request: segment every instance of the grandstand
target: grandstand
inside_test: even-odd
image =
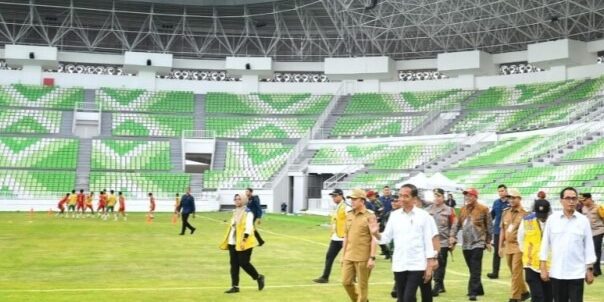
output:
[[[237,43],[209,39],[205,45],[192,45],[197,33],[183,31],[166,44],[159,44],[161,33],[150,40],[137,40],[116,50],[100,38],[83,53],[78,43],[59,49],[54,42],[19,41],[17,36],[0,51],[0,200],[10,200],[11,208],[22,209],[32,204],[53,205],[56,199],[71,189],[123,191],[127,198],[144,202],[148,192],[154,192],[164,210],[174,194],[191,187],[205,210],[217,210],[229,205],[233,194],[247,187],[255,188],[270,212],[277,211],[284,200],[292,212],[324,213],[330,206],[327,190],[340,188],[396,186],[416,176],[442,173],[460,187],[477,186],[483,193],[483,202],[489,204],[495,192],[494,185],[503,182],[519,187],[529,200],[539,189],[552,193],[569,183],[602,198],[604,176],[599,165],[604,156],[602,131],[604,116],[604,71],[602,41],[595,36],[582,37],[589,29],[546,42],[516,36],[495,45],[463,45],[475,39],[434,43],[419,40],[413,50],[404,39],[385,39],[377,34],[365,48],[326,23],[320,26],[328,30],[318,44],[307,25],[296,29],[309,35],[292,40],[276,39],[272,45],[245,35]],[[338,0],[326,7],[309,3],[312,13],[347,12],[353,7],[366,10],[356,3],[345,6]],[[99,26],[106,22],[76,6],[68,14],[80,14]],[[212,6],[220,13],[237,17],[240,5]],[[234,23],[196,25],[215,31],[221,29],[240,30]],[[259,12],[276,9],[268,0],[248,5]],[[204,20],[203,12],[186,3],[195,19]],[[274,12],[278,17],[298,18],[287,9]],[[6,12],[17,12],[23,7],[0,3]],[[161,16],[170,4],[161,4],[151,16]],[[270,26],[255,28],[270,37],[274,28]],[[251,24],[266,22],[251,19],[252,12],[244,18]],[[33,4],[29,12],[43,10],[43,6]],[[123,26],[131,26],[137,17],[133,15]],[[579,30],[584,24],[577,21],[572,30]],[[148,31],[165,26],[155,24]],[[303,45],[322,45],[312,49]],[[336,47],[332,41],[344,43]]]

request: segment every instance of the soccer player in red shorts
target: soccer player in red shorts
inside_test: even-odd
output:
[[[79,193],[77,195],[77,202],[76,209],[77,217],[79,218],[81,214],[83,218],[84,210],[84,206],[85,196],[84,191],[82,188]]]
[[[119,205],[118,214],[121,214],[125,222],[127,220],[125,212],[125,198],[122,192],[119,192],[118,195],[118,201]],[[116,215],[115,220],[117,220],[117,216]]]
[[[65,205],[67,202],[69,198],[70,193],[67,193],[59,202],[57,206],[60,211],[61,212],[57,213],[57,217],[59,215],[64,215],[65,213]]]
[[[150,205],[149,214],[148,214],[150,218],[154,218],[153,214],[155,210],[156,205],[155,202],[155,197],[154,199],[152,192],[148,193]]]
[[[97,216],[103,216],[105,215],[106,201],[106,196],[104,191],[101,191],[100,193],[98,206],[97,209]]]

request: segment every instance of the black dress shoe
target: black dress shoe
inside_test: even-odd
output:
[[[527,300],[531,298],[531,296],[529,292],[526,292],[521,295],[521,299],[519,300],[523,301]]]
[[[487,276],[489,279],[498,279],[498,274],[492,273],[488,273]]]
[[[228,290],[224,292],[228,294],[234,293],[238,293],[240,291],[238,287],[233,287]]]
[[[327,283],[329,282],[327,278],[321,277],[314,279],[313,282],[318,283]]]
[[[469,298],[470,301],[477,301],[477,297],[474,295],[470,295]]]
[[[180,236],[181,234],[181,236],[185,234],[183,233],[179,233]]]
[[[258,289],[259,291],[263,290],[263,289],[265,286],[265,279],[264,275],[259,275],[257,281],[258,285]]]
[[[194,232],[196,231],[196,228],[193,228],[190,232],[191,235],[195,233]]]

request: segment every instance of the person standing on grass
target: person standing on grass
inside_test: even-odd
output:
[[[351,200],[352,211],[348,212],[346,218],[346,229],[343,244],[342,279],[342,283],[349,297],[351,302],[368,302],[368,284],[371,271],[375,266],[377,244],[377,240],[372,236],[372,226],[377,233],[379,227],[375,215],[365,207],[366,197],[365,191],[359,188],[355,188],[347,198]]]
[[[325,258],[325,263],[323,273],[320,277],[313,280],[316,283],[328,283],[334,261],[342,248],[346,225],[346,214],[348,211],[346,203],[344,201],[344,192],[340,189],[335,189],[330,195],[336,207],[336,208],[331,217],[331,228],[332,230],[331,239]]]
[[[117,199],[114,193],[114,190],[110,190],[110,193],[107,198],[107,209],[105,213],[104,219],[106,220],[110,214],[108,213],[114,214],[115,218],[117,218],[117,214],[114,213],[115,204],[117,203]]]
[[[235,209],[229,224],[227,227],[225,238],[220,246],[221,250],[229,250],[230,264],[231,288],[224,293],[230,294],[239,292],[239,276],[241,267],[252,279],[257,281],[259,291],[263,290],[265,283],[265,277],[257,272],[256,268],[251,263],[251,257],[253,248],[258,245],[254,233],[254,214],[246,207],[247,199],[247,194],[236,194],[234,197]]]
[[[191,225],[188,221],[190,214],[194,219],[196,210],[195,207],[195,202],[194,198],[191,194],[191,188],[189,187],[186,192],[182,197],[179,205],[177,209],[176,213],[181,213],[182,220],[182,224],[181,231],[179,235],[184,235],[186,229],[189,229],[191,236],[195,232],[196,228]]]
[[[72,214],[72,218],[75,218],[76,216],[76,210],[77,198],[76,191],[74,188],[71,193],[68,199],[68,216],[70,212]]]
[[[497,187],[499,198],[494,201],[490,214],[493,221],[492,229],[493,237],[493,243],[495,250],[493,254],[492,272],[487,274],[487,277],[491,279],[498,279],[499,274],[501,257],[499,255],[499,244],[500,236],[501,228],[500,230],[501,219],[503,211],[509,207],[509,203],[506,198],[507,194],[507,186],[504,184],[502,184]]]
[[[445,204],[444,195],[445,193],[443,189],[438,188],[433,190],[434,198],[434,203],[429,206],[426,210],[432,217],[435,221],[439,233],[438,237],[440,242],[440,250],[438,254],[438,267],[434,273],[434,287],[432,290],[432,295],[437,296],[441,293],[445,292],[444,280],[447,263],[447,259],[449,250],[449,236],[453,227],[457,222],[457,220],[454,209]]]
[[[127,219],[125,212],[125,198],[122,192],[119,192],[118,195],[118,204],[119,202],[118,214],[122,216],[123,220],[126,221]],[[116,214],[115,219],[117,222],[118,217]]]
[[[100,217],[105,214],[106,208],[106,195],[104,190],[100,192],[99,198],[99,202],[97,208],[97,216]]]
[[[394,249],[392,259],[392,271],[394,272],[398,302],[415,302],[417,289],[431,281],[438,251],[434,249],[433,240],[438,234],[436,225],[433,218],[424,210],[416,207],[416,200],[418,196],[418,189],[414,185],[404,184],[399,191],[399,198],[402,208],[391,212],[384,232],[380,235],[378,226],[372,226],[372,233],[383,245],[394,241]],[[431,299],[431,293],[429,297],[423,298]]]
[[[579,201],[583,204],[582,212],[589,220],[592,232],[596,258],[594,265],[593,274],[595,278],[601,275],[601,267],[600,260],[602,252],[602,243],[604,235],[604,206],[599,206],[593,202],[591,193],[580,193]]]
[[[154,213],[156,206],[155,199],[153,195],[154,194],[150,192],[148,193],[149,201],[149,208],[148,217],[151,219],[155,218],[154,217]]]
[[[546,282],[551,280],[553,292],[554,302],[583,302],[584,282],[590,285],[594,282],[593,265],[596,260],[594,249],[591,229],[589,221],[585,216],[580,214],[575,210],[578,202],[577,191],[572,186],[562,189],[560,195],[563,211],[553,213],[547,221],[540,249],[540,269],[541,279]],[[546,266],[551,251],[551,268]]]
[[[478,296],[484,296],[484,289],[481,281],[482,261],[485,247],[490,252],[492,248],[490,243],[492,238],[492,225],[491,216],[487,207],[478,202],[478,192],[474,187],[463,191],[465,205],[461,209],[457,224],[453,228],[449,240],[449,246],[454,246],[457,241],[457,235],[460,230],[462,233],[462,246],[464,258],[470,274],[467,291],[468,296],[470,301],[476,301]]]
[[[505,210],[500,225],[501,231],[499,245],[499,249],[500,257],[506,259],[511,275],[511,298],[508,302],[518,302],[528,300],[530,296],[523,277],[522,252],[517,239],[519,229],[523,219],[528,214],[522,207],[522,198],[520,192],[515,189],[508,189],[506,198],[511,206]]]
[[[178,210],[180,206],[181,200],[180,195],[179,197],[179,193],[176,193],[175,198],[175,205],[174,209],[175,213],[179,214],[179,210]]]
[[[539,257],[541,244],[546,222],[551,211],[551,205],[547,200],[543,199],[535,202],[533,206],[533,213],[524,217],[518,231],[518,243],[522,251],[522,261],[524,265],[525,280],[529,286],[532,302],[553,302],[552,289],[551,282],[541,280],[540,275],[540,264]]]
[[[65,213],[65,204],[68,202],[70,194],[68,193],[66,193],[66,194],[59,202],[57,206],[58,210],[59,208],[59,213],[57,213],[57,217],[59,215],[64,215]]]
[[[92,215],[94,215],[93,203],[94,197],[94,192],[91,191],[87,196],[86,194],[85,207],[83,212],[85,213],[87,209],[90,209]]]
[[[85,194],[83,189],[80,189],[79,193],[77,195],[77,201],[76,212],[78,217],[83,217],[84,213]]]
[[[254,222],[256,226],[261,224],[261,220],[263,213],[259,197],[257,195],[253,195],[253,188],[247,188],[245,192],[246,194],[247,200],[249,200],[247,207],[251,210],[254,215]],[[255,226],[254,230],[256,239],[257,239],[259,246],[263,246],[265,242],[260,235]]]

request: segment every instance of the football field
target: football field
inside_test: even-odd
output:
[[[325,225],[328,221],[328,217],[268,215],[264,218],[260,231],[268,244],[253,250],[252,262],[260,273],[266,275],[266,288],[260,293],[254,281],[241,271],[241,293],[228,295],[223,293],[230,285],[228,253],[217,248],[225,233],[224,221],[230,217],[230,213],[200,213],[191,222],[198,229],[194,235],[178,236],[181,221],[173,225],[171,213],[159,213],[151,223],[147,222],[144,213],[129,214],[127,221],[102,220],[97,218],[76,219],[56,217],[43,212],[29,213],[0,213],[0,301],[280,301],[348,301],[346,293],[340,283],[339,258],[336,262],[329,284],[314,284],[311,280],[319,276],[323,267],[325,251],[329,242],[329,230]],[[446,291],[434,301],[466,301],[467,270],[459,248],[450,259],[446,279]],[[395,301],[390,296],[393,280],[389,262],[380,257],[370,279],[369,301]],[[509,297],[509,271],[504,265],[499,281],[483,278],[486,294],[478,301],[507,301]],[[592,286],[586,286],[586,301],[596,302],[604,300],[604,278],[599,278]],[[484,253],[483,276],[489,271],[492,254]]]

